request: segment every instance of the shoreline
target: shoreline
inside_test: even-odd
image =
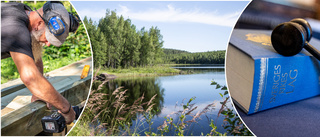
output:
[[[167,76],[176,75],[191,74],[195,72],[189,71],[185,71],[174,68],[172,68],[167,65],[162,65],[160,66],[156,66],[140,67],[136,67],[121,69],[102,69],[97,73],[97,77],[98,76],[103,73],[105,73],[109,75],[113,75],[117,77],[115,78],[137,77],[141,77],[156,76]],[[96,73],[95,71],[94,73]]]

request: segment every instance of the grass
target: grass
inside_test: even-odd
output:
[[[100,73],[104,73],[113,74],[117,76],[118,77],[122,77],[139,76],[155,76],[170,75],[179,74],[183,74],[187,73],[177,69],[175,69],[165,65],[159,65],[155,66],[139,67],[135,67],[116,69],[102,69],[98,72]]]
[[[186,132],[191,129],[192,125],[196,124],[199,117],[215,107],[213,104],[208,104],[208,106],[201,111],[194,113],[198,107],[191,103],[196,98],[194,97],[192,98],[186,103],[181,104],[181,109],[166,116],[166,120],[158,127],[156,132],[152,132],[151,126],[153,123],[152,119],[156,115],[152,113],[152,108],[154,105],[153,101],[156,95],[153,96],[149,101],[143,102],[144,95],[138,99],[131,105],[123,103],[127,97],[126,94],[126,90],[121,90],[121,87],[109,94],[99,92],[102,88],[102,86],[108,82],[105,81],[95,88],[92,91],[86,107],[84,113],[79,121],[73,129],[67,136],[113,136],[117,135],[126,136],[135,136],[144,135],[148,136],[179,135],[186,135]],[[131,121],[133,117],[137,116],[137,114],[142,114],[144,115],[134,119],[138,124],[132,127],[132,123]],[[190,121],[185,118],[190,115],[192,118]],[[149,127],[143,127],[144,123],[148,123]],[[146,109],[143,109],[143,105],[147,107]],[[175,116],[178,116],[177,120],[174,119]]]
[[[62,67],[73,63],[81,60],[87,57],[79,58],[78,56],[77,58],[63,57],[64,58],[50,59],[52,60],[43,59],[44,71],[44,73],[50,72],[51,71]]]
[[[2,59],[1,62],[1,84],[8,82],[10,80],[15,79],[20,77],[20,76],[16,67],[12,59],[13,58],[5,58],[7,59]]]
[[[91,136],[91,135],[90,131],[94,130],[93,128],[89,126],[90,125],[81,121],[80,120],[77,124],[77,126],[76,126],[71,130],[73,131],[69,133],[69,135],[76,136]],[[99,136],[103,136],[103,134],[99,134],[101,135],[96,135]]]
[[[131,121],[137,114],[151,111],[151,110],[154,105],[153,101],[156,95],[153,96],[149,101],[145,102],[143,101],[144,95],[139,98],[131,105],[125,104],[124,100],[129,97],[125,94],[127,90],[123,90],[122,87],[117,88],[116,90],[111,93],[104,93],[100,91],[102,88],[108,81],[104,81],[98,86],[94,86],[91,91],[84,113],[74,129],[68,135],[75,136],[82,135],[80,136],[89,135],[91,136],[96,135],[123,135],[130,134],[131,136],[130,130],[125,130],[125,133],[121,130],[126,128],[130,125]],[[145,105],[147,108],[145,111],[143,108]],[[96,123],[90,126],[89,123]],[[94,125],[99,125],[95,127]]]
[[[156,131],[152,131],[151,125],[153,125],[153,118],[155,115],[152,111],[152,107],[154,107],[154,101],[155,95],[149,100],[143,102],[144,94],[131,105],[124,103],[124,102],[128,97],[126,93],[127,90],[120,87],[110,93],[105,93],[103,90],[103,86],[108,86],[108,81],[100,82],[94,79],[93,83],[97,86],[92,86],[92,90],[85,109],[81,118],[75,126],[68,136],[113,136],[117,135],[126,136],[138,136],[142,135],[151,136],[162,136],[166,135],[175,136],[180,136],[189,135],[192,126],[197,123],[201,115],[205,115],[210,110],[215,108],[214,103],[209,104],[202,110],[198,112],[196,104],[192,103],[195,97],[191,98],[188,102],[180,104],[180,110],[171,113],[165,117],[163,124],[158,127]],[[218,117],[223,115],[224,121],[223,128],[227,130],[227,132],[223,133],[216,131],[217,127],[213,119],[211,119],[211,124],[201,126],[209,126],[213,129],[209,133],[201,135],[212,136],[224,136],[228,135],[243,136],[253,136],[244,125],[233,109],[228,108],[230,100],[226,87],[218,84],[213,81],[211,85],[215,85],[217,89],[221,89],[224,93],[219,93],[224,101],[220,102],[221,106],[218,113]],[[136,126],[132,126],[132,118],[138,121]],[[143,117],[136,118],[137,114],[143,114]],[[147,123],[150,127],[144,127],[142,123]]]

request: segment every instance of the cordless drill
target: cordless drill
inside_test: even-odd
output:
[[[66,127],[66,123],[65,119],[61,114],[56,111],[54,111],[51,115],[47,116],[45,116],[41,119],[43,130],[44,132],[51,133],[59,133],[63,131]],[[76,114],[75,119],[79,119],[78,118],[81,112],[80,108],[77,106],[72,106],[72,107]]]

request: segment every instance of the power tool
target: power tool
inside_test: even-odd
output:
[[[45,116],[41,119],[43,130],[44,132],[51,133],[59,133],[61,132],[67,127],[66,124],[65,118],[59,113],[56,111],[54,111],[51,115],[47,116]],[[72,107],[76,114],[75,119],[77,120],[81,112],[80,108],[77,106],[72,106]]]

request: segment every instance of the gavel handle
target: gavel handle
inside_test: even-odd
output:
[[[303,47],[316,58],[319,60],[320,60],[320,53],[317,49],[307,42],[306,41],[306,45]]]

